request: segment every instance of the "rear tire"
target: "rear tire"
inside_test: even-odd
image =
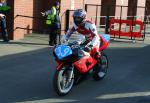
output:
[[[107,56],[103,53],[102,52],[101,56],[98,61],[95,67],[94,71],[93,78],[97,81],[101,80],[106,76],[108,68],[108,60]]]
[[[67,67],[65,66],[64,66],[58,71],[56,71],[53,79],[53,86],[55,91],[59,96],[63,96],[69,93],[72,88],[72,87],[74,83],[74,72],[73,67],[69,67],[69,69],[67,65]],[[71,77],[70,75],[71,72]]]

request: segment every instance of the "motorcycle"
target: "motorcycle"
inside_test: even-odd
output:
[[[79,83],[85,75],[92,71],[93,75],[93,77],[96,81],[101,80],[105,77],[107,72],[108,66],[108,60],[107,56],[104,52],[104,51],[108,46],[110,40],[110,36],[106,34],[102,34],[104,35],[99,35],[100,41],[101,39],[101,44],[99,49],[100,57],[97,57],[97,52],[93,52],[87,53],[83,50],[84,46],[80,46],[82,45],[76,41],[71,43],[65,44],[61,44],[54,47],[53,54],[57,63],[56,69],[53,80],[53,86],[55,91],[58,95],[63,96],[69,93],[74,85]]]

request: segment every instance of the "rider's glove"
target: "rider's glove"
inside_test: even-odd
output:
[[[84,49],[84,51],[89,52],[90,52],[92,48],[91,44],[90,46],[86,46]]]
[[[68,38],[67,40],[66,35],[64,35],[61,39],[62,43],[64,43],[68,41]]]

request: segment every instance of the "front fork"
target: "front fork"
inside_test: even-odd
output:
[[[66,68],[65,72],[67,73],[67,77],[64,79],[66,79],[64,84],[65,84],[66,87],[70,85],[69,84],[73,81],[71,80],[74,79],[74,67],[72,66],[70,66]]]
[[[67,71],[68,73],[68,80],[71,81],[73,77],[74,71],[74,66],[70,66],[72,67],[69,67]]]

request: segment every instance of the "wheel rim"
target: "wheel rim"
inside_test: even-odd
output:
[[[57,85],[58,83],[58,88],[61,93],[68,93],[71,89],[73,85],[74,81],[74,72],[73,74],[71,78],[72,79],[68,79],[67,75],[67,71],[65,71],[65,66],[63,69],[62,67],[62,71],[61,69],[58,75],[58,79],[57,83],[58,81]]]
[[[103,68],[107,69],[108,67],[108,61],[106,56],[102,56],[101,58],[101,62],[102,68]]]
[[[101,66],[100,71],[98,73],[99,77],[104,77],[106,75],[108,66],[108,61],[106,56],[102,56],[101,59],[101,65],[100,63]]]

